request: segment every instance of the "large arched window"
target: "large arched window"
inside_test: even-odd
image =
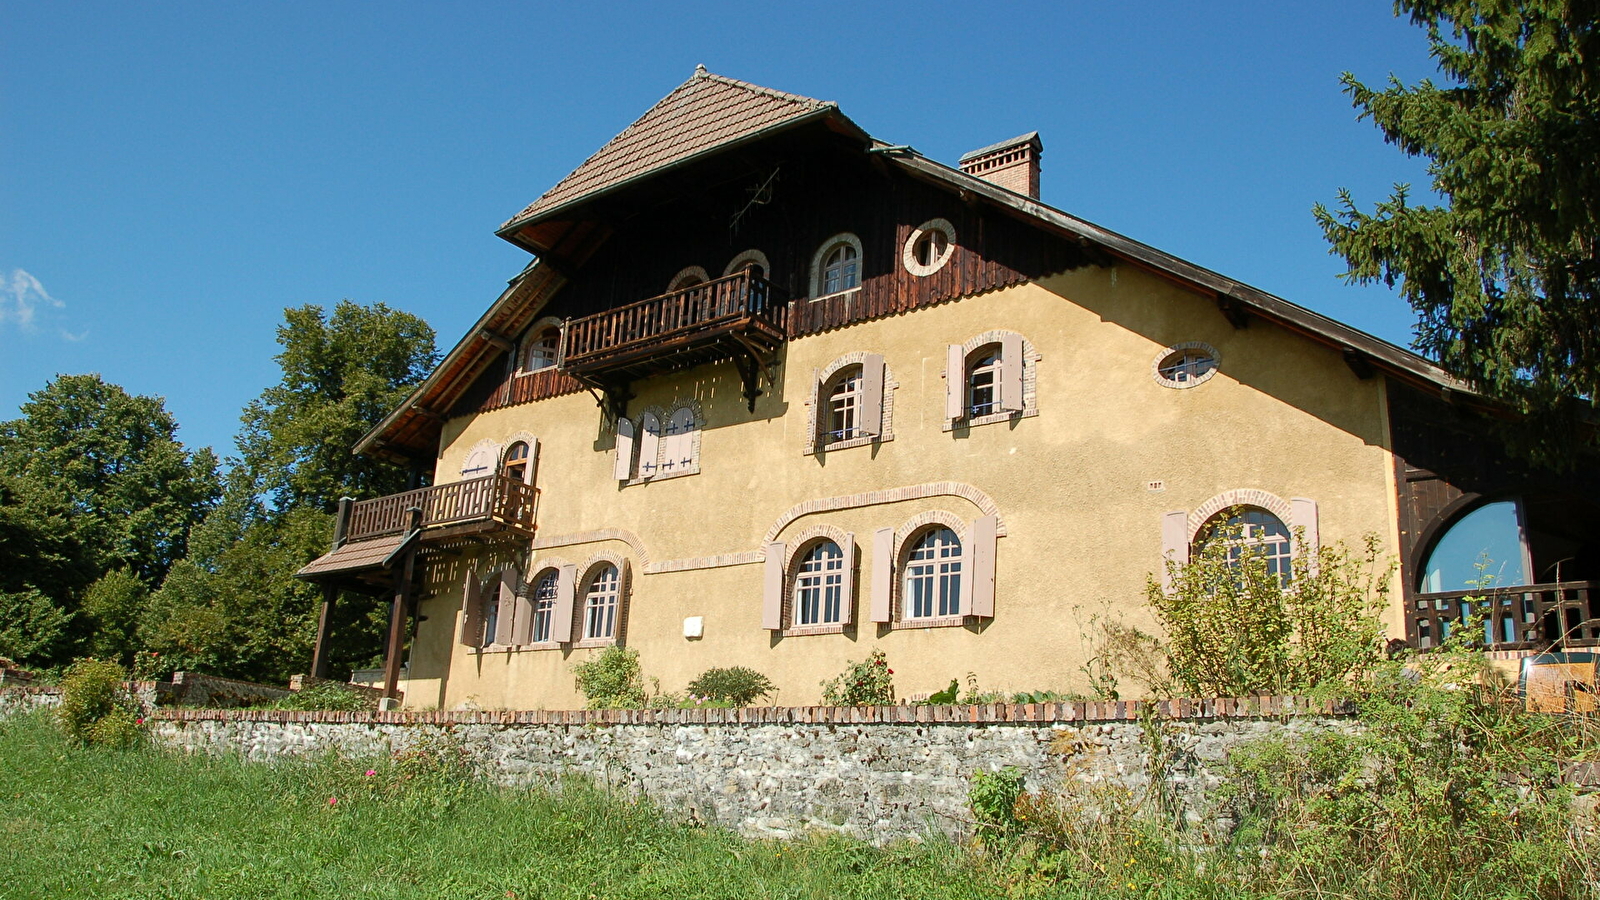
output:
[[[1522,585],[1530,583],[1525,568],[1525,554],[1520,510],[1516,501],[1501,501],[1480,506],[1455,521],[1435,543],[1423,568],[1422,593],[1435,593],[1464,590],[1480,587]]]
[[[1275,514],[1257,507],[1241,506],[1218,513],[1202,526],[1195,541],[1194,556],[1198,558],[1213,541],[1225,541],[1222,551],[1231,565],[1238,565],[1246,555],[1263,561],[1269,573],[1277,575],[1284,584],[1292,578],[1292,541],[1289,530]]]
[[[960,539],[950,528],[940,527],[928,530],[915,540],[906,560],[902,595],[903,619],[908,620],[941,618],[960,614],[961,573],[963,556]]]
[[[845,597],[845,569],[848,563],[841,548],[831,540],[822,540],[814,544],[804,555],[796,572],[793,591],[793,625],[806,626],[837,624],[842,622]]]
[[[559,587],[559,574],[555,569],[545,571],[535,582],[532,601],[533,612],[531,641],[535,643],[546,643],[552,639],[552,627]]]
[[[606,640],[615,639],[620,595],[620,574],[616,565],[605,563],[595,570],[587,585],[583,610],[583,640]]]

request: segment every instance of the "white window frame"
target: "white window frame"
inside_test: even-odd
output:
[[[813,628],[829,626],[842,626],[844,622],[844,606],[848,599],[844,595],[848,580],[846,570],[850,565],[840,545],[826,537],[811,542],[801,550],[795,571],[791,593],[792,627],[797,628]],[[814,605],[816,614],[813,620],[807,622],[809,609]],[[832,554],[824,554],[824,548],[832,548]]]
[[[959,532],[945,524],[933,524],[920,529],[907,540],[902,556],[900,583],[901,609],[900,622],[910,627],[937,624],[963,619],[961,601],[966,544]],[[929,599],[933,606],[927,614],[919,615],[915,612],[914,582],[928,582],[933,592]],[[936,555],[921,560],[915,559],[925,543],[942,534],[948,534],[950,539],[931,549]],[[945,552],[953,545],[954,553]],[[926,572],[914,571],[926,568]]]

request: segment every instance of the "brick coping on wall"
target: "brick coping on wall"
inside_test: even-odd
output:
[[[1244,698],[1183,699],[1159,701],[1127,701],[918,706],[834,707],[775,707],[601,710],[483,710],[360,712],[163,708],[151,712],[150,720],[175,722],[250,721],[269,723],[606,726],[613,725],[783,725],[790,724],[889,725],[950,724],[1074,724],[1136,721],[1144,714],[1175,720],[1258,718],[1298,715],[1349,716],[1355,711],[1349,701],[1325,701],[1296,696],[1259,696]]]

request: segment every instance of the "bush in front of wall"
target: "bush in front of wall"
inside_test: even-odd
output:
[[[627,709],[644,707],[649,699],[636,650],[615,646],[611,646],[589,659],[571,666],[578,690],[585,695],[587,709]]]
[[[126,674],[121,666],[114,662],[89,658],[77,661],[66,670],[61,681],[61,702],[58,712],[59,721],[64,732],[70,739],[80,744],[125,747],[135,744],[141,733],[142,717],[140,705],[124,685]]]
[[[888,666],[883,650],[874,649],[866,660],[848,665],[843,673],[823,683],[823,704],[831,706],[860,706],[891,705],[895,704],[895,693],[892,681],[893,670]]]
[[[770,696],[777,689],[765,675],[747,667],[735,666],[709,669],[690,682],[687,689],[691,696],[715,702],[725,702],[735,707],[749,706],[758,698]]]
[[[335,681],[318,681],[274,702],[270,708],[285,710],[316,711],[359,711],[373,709],[375,702]]]

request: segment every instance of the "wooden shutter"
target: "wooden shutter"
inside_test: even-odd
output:
[[[965,352],[961,345],[952,344],[947,346],[946,393],[945,418],[953,423],[963,418],[966,374],[965,369]]]
[[[1021,411],[1023,407],[1023,393],[1024,349],[1021,335],[1006,333],[1001,338],[1001,364],[997,379],[999,390],[999,406],[1003,411]]]
[[[860,429],[867,435],[875,438],[881,436],[883,429],[884,409],[885,373],[884,357],[880,354],[870,353],[865,355],[863,363],[862,380],[858,420]]]
[[[466,576],[464,589],[463,616],[460,638],[460,644],[472,647],[481,647],[484,643],[483,628],[484,630],[483,607],[478,579],[470,571]]]
[[[1189,558],[1189,549],[1187,535],[1187,511],[1180,510],[1164,513],[1161,524],[1162,558],[1160,566],[1160,580],[1163,590],[1170,590],[1172,578],[1167,563],[1186,564]]]
[[[614,642],[620,645],[624,643],[627,617],[631,607],[632,577],[630,560],[624,559],[620,567],[616,619],[613,635]]]
[[[893,558],[894,536],[894,528],[881,528],[874,531],[871,592],[870,621],[878,623],[887,623],[891,621],[892,611],[891,607],[894,572]]]
[[[657,474],[658,452],[660,440],[661,424],[656,414],[646,412],[641,419],[640,433],[638,437],[637,477],[641,480],[648,480]]]
[[[843,555],[843,561],[840,624],[845,625],[853,624],[856,601],[855,594],[856,568],[855,563],[856,547],[854,533],[846,533],[840,545]]]
[[[1294,549],[1296,557],[1304,553],[1307,564],[1314,572],[1317,564],[1317,553],[1320,546],[1318,505],[1314,500],[1303,498],[1291,498],[1291,520],[1288,524],[1292,535],[1299,531]]]
[[[685,407],[677,410],[672,414],[663,444],[664,448],[662,467],[662,474],[678,473],[693,466],[693,445],[696,428],[695,416],[691,409]]]
[[[498,615],[496,633],[494,637],[495,642],[504,645],[517,644],[515,628],[518,624],[517,574],[513,569],[508,568],[501,572],[497,589]]]
[[[613,474],[616,480],[625,482],[631,479],[633,470],[633,453],[635,441],[635,428],[631,420],[620,416],[616,422],[615,452]]]
[[[814,451],[824,448],[828,442],[828,436],[830,412],[830,403],[827,394],[827,383],[821,380],[818,370],[813,370],[812,408],[813,412],[812,432],[810,436],[810,448]]]
[[[528,456],[525,483],[531,486],[537,484],[537,476],[540,444],[537,438],[530,437],[526,441],[528,445]]]
[[[573,639],[576,584],[576,565],[569,564],[560,566],[558,572],[556,597],[552,611],[550,637],[551,642],[570,643]]]
[[[964,588],[962,600],[963,614],[991,618],[994,614],[997,537],[998,518],[994,515],[979,517],[972,524],[969,534],[969,546],[965,548],[963,572]]]
[[[764,587],[762,613],[762,628],[771,631],[781,631],[783,626],[782,620],[785,552],[787,546],[782,542],[774,542],[766,544],[766,554],[764,570]]]

